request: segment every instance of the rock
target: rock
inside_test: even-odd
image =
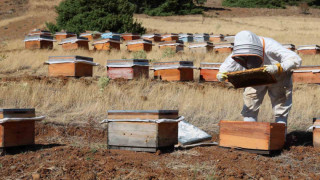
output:
[[[32,179],[35,180],[40,180],[40,174],[36,173],[35,173],[33,174],[32,175]]]

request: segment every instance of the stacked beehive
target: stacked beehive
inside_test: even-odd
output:
[[[53,49],[53,42],[54,42],[52,34],[48,31],[46,31],[42,30],[36,29],[32,31],[26,36],[25,37],[24,41],[25,43],[25,48],[28,49]]]

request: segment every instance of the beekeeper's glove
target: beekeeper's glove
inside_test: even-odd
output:
[[[227,78],[228,80],[228,76],[225,74],[228,72],[219,72],[216,77],[217,77],[218,81],[220,81],[221,82],[226,80]]]
[[[274,75],[278,73],[279,74],[283,72],[283,70],[279,62],[278,64],[272,65],[265,65],[265,67],[263,71],[266,72],[267,72],[272,75]]]

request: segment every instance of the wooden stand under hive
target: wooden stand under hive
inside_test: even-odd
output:
[[[50,56],[48,61],[44,63],[49,65],[48,66],[48,75],[51,76],[57,76],[78,77],[92,77],[93,73],[93,66],[97,66],[98,64],[93,62],[93,58],[80,56]]]
[[[184,50],[184,46],[183,41],[177,40],[179,41],[172,41],[160,42],[159,44],[159,48],[163,50],[168,49],[170,49],[174,51],[175,52],[183,51]]]
[[[55,41],[52,36],[38,35],[28,35],[30,36],[26,36],[24,41],[25,43],[25,48],[28,49],[53,49],[53,42]]]
[[[60,40],[68,38],[72,37],[76,37],[77,35],[73,33],[64,31],[59,32],[55,33],[55,37],[57,41],[62,41]]]
[[[149,78],[149,60],[145,59],[122,59],[120,60],[108,60],[107,63],[107,73],[109,78],[112,79],[127,79],[129,80],[134,79],[145,78]]]
[[[121,34],[121,36],[124,41],[128,41],[140,39],[140,34],[134,33],[125,33]]]
[[[7,148],[20,146],[33,145],[35,142],[35,121],[38,121],[44,119],[44,117],[35,117],[35,109],[0,109],[0,149],[1,153]]]
[[[179,40],[179,38],[178,34],[174,33],[169,33],[171,34],[163,34],[161,37],[161,41],[175,41]]]
[[[209,41],[215,43],[220,43],[224,41],[224,36],[222,34],[218,34],[214,35],[213,34],[209,35]]]
[[[161,35],[159,34],[144,34],[143,36],[142,34],[142,39],[143,39],[155,42],[161,42]]]
[[[92,45],[94,46],[94,50],[104,50],[108,51],[113,50],[120,50],[120,46],[121,42],[115,39],[98,39],[100,40],[95,40]]]
[[[214,47],[213,43],[209,42],[203,42],[201,43],[191,43],[189,46],[190,51],[196,53],[208,53],[213,52],[213,47]]]
[[[283,46],[287,49],[294,51],[296,50],[295,45],[293,44],[282,44],[282,46]]]
[[[215,44],[215,45],[214,49],[215,53],[232,53],[233,49],[233,43],[223,43],[219,44]]]
[[[319,148],[320,146],[320,118],[314,118],[313,121],[313,145],[315,148]]]
[[[194,42],[205,42],[209,41],[210,36],[209,35],[209,34],[204,33],[202,34],[194,34],[193,39]]]
[[[257,122],[232,121],[226,121],[222,120],[220,123],[219,146],[224,147],[235,148],[249,150],[254,150],[254,152],[265,154],[269,154],[271,150],[272,151],[277,151],[281,150],[284,146],[285,140],[285,128],[286,130],[285,124],[279,123]]]
[[[301,67],[295,70],[293,70],[293,74],[292,76],[293,82],[298,83],[305,83],[316,84],[320,84],[320,66],[301,66]]]
[[[298,46],[297,50],[298,54],[311,55],[313,55],[320,54],[320,46],[318,45],[301,45],[303,46]]]
[[[216,77],[219,71],[219,69],[221,65],[221,63],[208,63],[202,62],[204,63],[200,63],[200,81],[212,81],[214,82],[219,80]]]
[[[108,149],[119,149],[135,151],[155,152],[158,150],[174,150],[174,145],[178,143],[178,110],[149,110],[147,111],[108,111]]]
[[[187,33],[185,34],[179,34],[179,40],[183,41],[185,43],[189,43],[193,42],[193,34],[191,33]]]
[[[87,38],[81,37],[69,37],[71,38],[62,39],[60,43],[58,44],[63,46],[61,47],[65,50],[73,50],[80,49],[89,50],[89,42],[88,44],[89,40]]]
[[[154,78],[157,79],[168,81],[192,81],[193,79],[193,69],[195,69],[194,65],[193,67],[193,62],[189,61],[174,61],[172,62],[159,62],[153,63],[154,74]]]
[[[87,31],[85,32],[80,34],[80,37],[86,38],[90,41],[101,38],[101,33],[97,31]]]
[[[145,51],[147,52],[152,51],[152,45],[153,47],[152,41],[147,40],[143,39],[139,39],[137,40],[127,41],[127,50],[130,51],[134,52],[139,51]]]

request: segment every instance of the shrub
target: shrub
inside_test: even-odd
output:
[[[142,50],[140,51],[135,52],[132,54],[134,59],[146,59],[147,57],[147,55],[145,51]]]
[[[282,1],[278,0],[224,0],[222,4],[224,6],[234,7],[251,8],[285,8],[285,4],[284,4],[283,0]]]
[[[127,32],[140,33],[144,33],[145,29],[140,23],[133,19],[133,14],[135,10],[135,6],[127,0],[93,0],[89,1],[85,0],[65,0],[60,3],[56,8],[56,12],[58,13],[58,17],[56,19],[56,24],[51,23],[47,23],[47,28],[51,31],[55,31],[63,29],[73,32],[78,33],[78,34],[87,30],[98,31],[103,32],[107,30],[120,33]]]
[[[162,58],[170,58],[174,57],[176,53],[173,49],[169,48],[165,48],[162,53]]]
[[[100,77],[98,83],[98,85],[101,91],[103,91],[105,87],[109,84],[110,79],[107,77]]]

